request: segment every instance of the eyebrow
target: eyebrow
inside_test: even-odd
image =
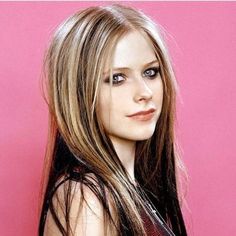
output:
[[[131,68],[127,67],[117,67],[115,68],[111,68],[114,70],[112,71],[117,70],[128,70]],[[144,65],[143,67],[146,67],[157,62],[159,63],[159,61],[158,60],[154,60]],[[104,74],[108,74],[110,72],[108,71],[106,72],[102,73]]]

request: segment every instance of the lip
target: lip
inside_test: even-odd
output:
[[[136,113],[129,115],[127,116],[129,117],[136,120],[145,121],[152,119],[154,115],[156,110],[152,108],[153,109],[150,109],[146,111],[140,111]]]

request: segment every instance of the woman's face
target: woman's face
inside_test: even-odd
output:
[[[153,135],[157,121],[161,113],[163,97],[163,85],[159,70],[159,63],[149,42],[139,31],[132,31],[119,40],[115,48],[113,66],[113,84],[111,88],[109,82],[109,63],[105,66],[103,80],[101,84],[98,99],[98,114],[105,128],[105,130],[111,139],[119,139],[133,141],[144,140],[149,138]],[[146,112],[135,116],[134,114],[140,112]]]

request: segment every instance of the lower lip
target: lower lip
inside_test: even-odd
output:
[[[132,117],[129,117],[135,120],[142,121],[147,121],[152,119],[154,115],[154,112],[150,113],[141,115],[130,116]]]

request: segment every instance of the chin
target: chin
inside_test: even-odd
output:
[[[138,139],[136,140],[144,140],[148,139],[152,137],[155,131],[156,124],[142,129],[139,129],[139,132],[137,133],[137,137]],[[137,129],[136,133],[138,131]]]
[[[145,132],[140,132],[135,135],[133,135],[133,140],[138,141],[146,140],[151,138],[153,135],[154,134],[154,130],[149,130],[151,131],[146,130]]]
[[[138,141],[143,141],[151,138],[153,134],[149,135],[147,135],[138,137],[134,140]]]
[[[124,129],[118,131],[120,132],[110,132],[109,135],[116,137],[120,139],[132,141],[143,141],[151,138],[153,135],[155,131],[155,126],[157,125],[151,125],[153,126],[145,127],[134,127],[127,129],[128,128]],[[115,131],[114,129],[113,131]]]

